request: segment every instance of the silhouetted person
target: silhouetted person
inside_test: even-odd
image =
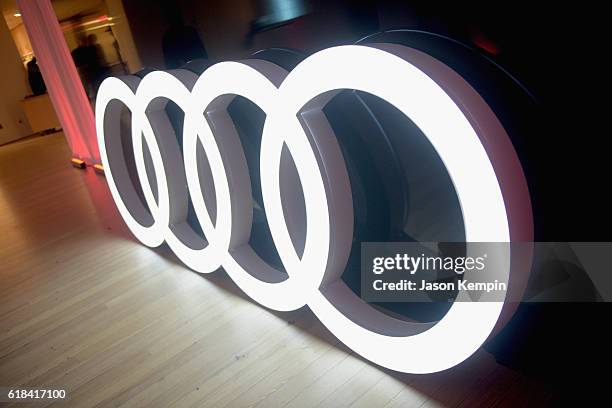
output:
[[[28,80],[34,96],[46,93],[46,86],[43,79],[40,69],[37,63],[37,59],[35,57],[27,63]]]
[[[88,36],[82,36],[79,41],[79,46],[72,51],[72,56],[84,86],[87,94],[90,99],[94,99],[96,91],[104,76],[105,70],[100,46],[97,43],[97,38],[93,33]]]
[[[195,28],[185,25],[182,19],[176,10],[168,12],[169,18],[170,26],[163,35],[162,44],[165,64],[167,69],[177,69],[193,59],[207,59],[207,53],[200,37]]]

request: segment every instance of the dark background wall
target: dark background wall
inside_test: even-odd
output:
[[[164,69],[161,39],[168,26],[168,16],[174,12],[181,14],[185,22],[197,29],[212,61],[246,58],[253,52],[268,47],[295,48],[307,54],[332,45],[352,43],[369,33],[396,28],[408,28],[429,31],[449,36],[477,48],[484,54],[497,62],[520,81],[534,96],[541,108],[541,129],[534,138],[539,138],[523,162],[532,184],[539,240],[562,241],[609,240],[610,218],[607,214],[610,204],[605,180],[609,177],[608,154],[604,147],[608,133],[600,126],[608,115],[601,102],[607,80],[605,59],[608,48],[605,43],[606,13],[594,3],[545,3],[531,1],[463,2],[372,0],[305,0],[301,1],[257,0],[125,0],[125,9],[143,65]],[[262,26],[259,22],[278,4],[299,5],[298,18]]]

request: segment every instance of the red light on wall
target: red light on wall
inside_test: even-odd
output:
[[[501,51],[500,47],[484,34],[477,32],[472,34],[471,38],[473,43],[478,47],[490,54],[495,55],[499,55]]]

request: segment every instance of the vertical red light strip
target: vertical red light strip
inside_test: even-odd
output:
[[[82,159],[89,163],[99,163],[100,159],[96,135],[93,111],[81,82],[55,13],[49,0],[16,0],[35,55],[56,112],[74,156]]]

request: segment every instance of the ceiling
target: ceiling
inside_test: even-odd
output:
[[[103,6],[104,0],[52,0],[52,3],[57,16],[60,21],[64,20],[79,14],[85,15],[98,10]],[[14,14],[18,12],[16,4],[16,0],[0,0],[0,8],[9,28],[12,29],[22,23],[21,17],[15,17]]]

